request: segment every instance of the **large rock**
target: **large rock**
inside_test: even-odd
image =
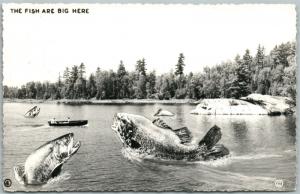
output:
[[[293,113],[294,109],[288,103],[291,99],[284,97],[266,95],[256,94],[251,94],[246,97],[243,97],[239,100],[235,99],[205,99],[201,100],[195,109],[191,111],[191,114],[208,115],[276,115]]]
[[[191,114],[208,115],[267,115],[268,111],[262,107],[258,105],[256,105],[246,101],[233,99],[204,99],[199,102],[199,103],[196,108],[190,112]]]
[[[274,96],[257,94],[251,94],[246,97],[242,97],[241,99],[254,104],[258,105],[262,107],[267,111],[269,115],[276,115],[293,113],[294,112],[292,108],[288,102],[292,100],[291,99],[287,97]]]

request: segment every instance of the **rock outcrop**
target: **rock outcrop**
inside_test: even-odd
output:
[[[273,115],[288,114],[295,112],[294,111],[290,104],[287,102],[291,101],[291,99],[287,97],[275,96],[266,95],[256,94],[251,94],[246,97],[242,97],[241,99],[248,102],[258,105],[262,107],[266,110],[267,110],[269,115]]]
[[[290,99],[286,97],[282,97],[265,95],[257,94],[251,94],[246,97],[242,97],[241,99],[206,99],[200,100],[196,108],[190,112],[191,114],[208,115],[276,115],[293,113],[294,111],[288,103]]]
[[[267,115],[268,113],[265,109],[260,106],[242,100],[230,99],[204,99],[200,101],[200,102],[194,110],[190,112],[191,114],[208,115]]]

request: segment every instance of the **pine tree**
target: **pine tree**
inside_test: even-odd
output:
[[[69,84],[70,78],[70,72],[68,67],[65,68],[67,69],[65,69],[63,74],[64,82],[65,84]]]
[[[249,74],[251,70],[252,60],[253,60],[251,54],[250,56],[250,52],[249,49],[246,49],[245,54],[243,56],[243,62],[246,67],[247,65],[247,67],[249,71]]]
[[[164,99],[169,100],[171,97],[170,91],[170,87],[169,80],[168,81],[167,77],[164,77],[162,81],[161,89],[159,93],[160,99]]]
[[[175,73],[176,77],[178,75],[182,75],[184,70],[185,63],[184,62],[185,57],[184,57],[183,53],[180,53],[178,59],[178,61],[176,65]]]
[[[147,93],[146,88],[146,76],[142,75],[140,75],[138,80],[137,82],[137,86],[135,94],[138,99],[142,99],[146,98]]]
[[[192,99],[196,97],[196,88],[195,83],[194,76],[192,72],[190,72],[187,79],[187,86],[186,84],[187,92],[187,97],[190,99]]]
[[[250,94],[250,83],[248,67],[246,63],[242,63],[244,62],[241,60],[239,55],[237,55],[235,59],[237,66],[237,68],[235,73],[236,75],[231,87],[230,86],[231,96],[238,99],[238,98],[249,95],[247,94]]]
[[[117,94],[117,98],[119,99],[124,98],[127,92],[127,88],[128,86],[126,80],[125,82],[125,77],[127,74],[127,72],[124,65],[122,60],[121,59],[118,70],[117,71],[117,92],[118,90]]]
[[[71,72],[70,73],[70,78],[71,84],[75,84],[75,83],[79,76],[78,66],[76,65],[75,64],[72,68]]]
[[[269,80],[270,72],[269,68],[265,68],[261,70],[258,75],[257,79],[258,85],[257,89],[256,93],[257,92],[264,95],[267,94],[269,94],[270,82]]]
[[[118,77],[122,77],[126,75],[127,73],[124,65],[122,60],[121,59],[117,72]]]
[[[91,74],[90,75],[89,80],[88,80],[86,88],[87,88],[87,98],[92,98],[96,96],[97,89],[96,84],[95,77],[93,73]]]
[[[284,67],[290,66],[289,65],[288,60],[288,56],[292,55],[292,53],[294,49],[290,42],[285,43],[287,44],[281,43],[283,44],[279,45],[278,50],[278,59],[280,64],[284,65]]]
[[[72,70],[70,72],[70,83],[69,83],[67,91],[68,91],[67,94],[68,94],[68,98],[75,99],[78,97],[77,94],[74,89],[75,84],[78,78],[78,66],[74,65],[72,68]]]
[[[138,74],[139,75],[140,75],[146,76],[146,63],[144,58],[141,58],[143,59],[137,61],[136,67],[136,71]]]
[[[37,95],[36,93],[36,98],[39,99],[43,99],[43,95],[45,91],[43,89],[41,82],[38,82],[34,85],[36,85]]]
[[[140,99],[145,98],[147,96],[146,87],[147,80],[146,79],[146,65],[144,57],[142,60],[138,60],[137,62],[136,69],[137,76],[136,79],[136,83],[135,96]]]
[[[62,83],[60,74],[59,72],[58,81],[57,83],[59,88],[60,87],[62,86]]]
[[[82,78],[80,79],[84,78],[85,71],[85,67],[84,63],[81,63],[78,68],[79,78]]]
[[[96,72],[96,77],[100,77],[101,71],[100,67],[97,67]]]
[[[155,92],[156,79],[156,75],[155,71],[154,71],[150,72],[150,73],[147,79],[148,80],[146,86],[147,98],[154,98],[154,95],[156,91]]]
[[[259,44],[256,55],[254,61],[255,59],[255,66],[259,68],[257,69],[263,69],[264,67],[264,60],[265,56],[264,51],[264,47],[260,47],[262,46],[260,45]]]

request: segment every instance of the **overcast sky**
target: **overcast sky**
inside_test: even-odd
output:
[[[127,70],[134,70],[136,61],[143,57],[147,60],[147,70],[155,70],[158,74],[168,72],[175,66],[179,53],[183,52],[186,58],[186,64],[185,73],[201,71],[206,66],[211,66],[233,58],[238,54],[243,55],[245,49],[249,48],[253,56],[255,54],[258,44],[264,45],[267,53],[277,44],[289,41],[296,41],[296,13],[294,5],[147,5],[136,5],[96,4],[92,5],[82,4],[56,4],[50,5],[8,4],[3,7],[4,11],[4,50],[4,85],[19,86],[29,81],[56,81],[59,72],[63,72],[66,66],[79,65],[82,61],[87,67],[87,73],[94,72],[98,66],[106,70],[111,69],[116,70],[120,60],[123,60]],[[27,8],[68,8],[89,8],[89,14],[30,14],[26,13],[21,14],[11,13],[10,8]]]

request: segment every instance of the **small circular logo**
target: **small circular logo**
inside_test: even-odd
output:
[[[9,179],[5,179],[4,182],[4,186],[6,187],[10,187],[12,185],[12,181]]]
[[[284,187],[283,186],[283,180],[279,179],[277,179],[276,181],[275,179],[274,185],[275,183],[275,187],[280,188]]]

